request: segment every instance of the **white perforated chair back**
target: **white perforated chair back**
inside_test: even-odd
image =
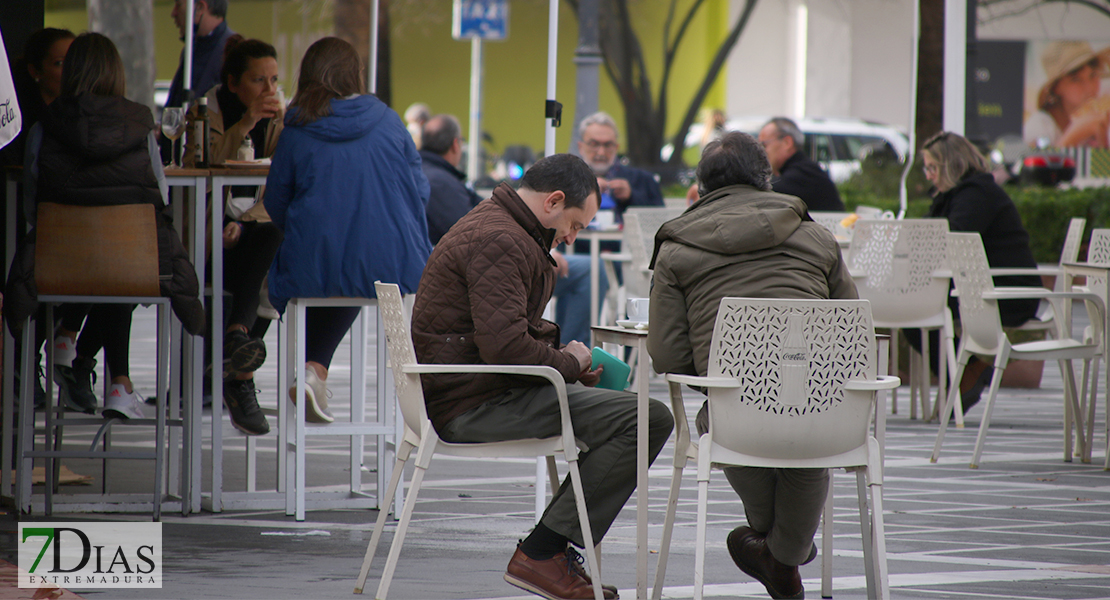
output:
[[[393,375],[400,408],[406,427],[415,432],[420,432],[422,425],[428,418],[419,374],[402,372],[402,366],[417,364],[417,361],[399,287],[394,284],[384,284],[378,281],[375,286],[387,341],[388,355]]]
[[[976,233],[953,233],[948,234],[948,259],[954,283],[959,296],[960,318],[964,335],[970,338],[978,347],[992,354],[996,354],[1004,335],[996,302],[984,300],[983,295],[994,291],[994,286],[989,270],[989,266],[980,235]]]
[[[649,291],[650,273],[648,269],[654,248],[655,235],[664,223],[681,215],[685,209],[679,208],[651,207],[639,207],[626,210],[623,216],[624,230],[623,238],[626,252],[631,256],[631,263],[624,273],[625,283],[629,297],[647,297]]]
[[[817,223],[832,233],[836,237],[841,240],[851,240],[854,236],[854,228],[847,228],[842,223],[846,217],[855,214],[851,212],[823,211],[809,211],[809,216]]]
[[[1066,234],[1064,245],[1061,251],[1060,263],[1077,261],[1082,239],[1086,224],[1086,218],[1072,218],[1069,223],[1069,227]]]
[[[713,445],[750,457],[761,457],[762,466],[839,466],[814,460],[856,453],[846,464],[865,464],[869,419],[875,392],[845,389],[847,381],[875,379],[874,332],[869,304],[867,300],[802,300],[722,298],[714,330],[708,371],[709,377],[731,377],[739,380],[740,388],[714,393],[709,404]],[[735,463],[759,466],[748,460]]]
[[[948,279],[935,275],[947,267],[946,258],[948,223],[943,219],[908,219],[904,220],[861,220],[856,222],[848,257],[849,267],[855,279],[860,297],[870,300],[873,317],[877,327],[907,325],[942,317],[946,307],[949,289]]]

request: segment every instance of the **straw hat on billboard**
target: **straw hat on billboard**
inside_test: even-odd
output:
[[[1058,41],[1048,44],[1042,52],[1041,60],[1047,79],[1046,83],[1042,86],[1038,95],[1038,107],[1044,110],[1048,110],[1060,101],[1052,91],[1055,85],[1061,78],[1091,62],[1097,60],[1096,70],[1100,72],[1101,77],[1110,77],[1110,47],[1095,52],[1087,41]]]

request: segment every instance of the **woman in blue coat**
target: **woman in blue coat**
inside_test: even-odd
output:
[[[285,235],[269,274],[269,293],[272,304],[281,313],[290,298],[329,297],[375,297],[374,281],[398,283],[403,294],[415,293],[430,250],[425,214],[429,190],[413,140],[398,115],[375,97],[358,93],[363,89],[361,63],[352,45],[331,36],[313,43],[303,58],[296,93],[285,119],[285,127],[273,155],[264,198],[265,209]],[[332,422],[327,406],[326,377],[333,353],[358,314],[358,308],[308,308],[306,323],[306,418],[313,422]]]

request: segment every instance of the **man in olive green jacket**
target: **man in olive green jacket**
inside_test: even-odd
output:
[[[656,236],[652,267],[654,271],[650,307],[649,352],[657,372],[706,375],[711,339],[719,303],[722,297],[786,298],[797,299],[857,299],[857,292],[833,235],[807,217],[806,205],[798,198],[770,191],[771,166],[759,142],[747,134],[732,132],[706,146],[698,166],[699,200],[683,215],[663,225]],[[801,598],[804,592],[797,566],[812,561],[816,550],[813,541],[828,488],[827,469],[779,469],[726,467],[726,476],[743,501],[749,527],[738,527],[727,536],[730,555],[742,570],[763,583],[772,597]],[[696,423],[700,435],[707,431],[707,406],[703,406]]]

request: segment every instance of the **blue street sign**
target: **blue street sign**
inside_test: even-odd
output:
[[[453,27],[452,32],[453,38],[458,40],[478,38],[485,40],[504,40],[507,36],[509,11],[508,0],[454,0],[453,11]]]

